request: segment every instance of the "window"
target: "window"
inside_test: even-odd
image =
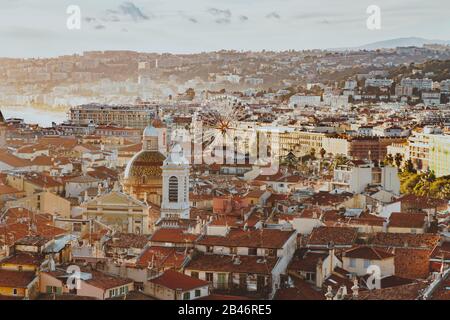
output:
[[[352,258],[351,257],[349,263],[350,267],[355,268],[356,266],[356,260]]]
[[[219,273],[218,276],[217,290],[218,289],[227,289],[227,274],[223,273]]]
[[[201,295],[201,291],[202,290],[198,289],[196,290],[195,291],[195,297],[200,297]]]
[[[213,282],[213,273],[211,273],[207,272],[206,275],[206,281],[211,282]]]
[[[248,255],[252,256],[256,256],[257,254],[257,248],[248,248]]]
[[[366,260],[365,258],[364,263],[364,268],[367,268],[371,265],[370,260]]]
[[[185,292],[183,295],[183,300],[190,300],[190,292]]]
[[[315,273],[312,273],[308,272],[305,277],[306,279],[304,280],[309,281],[315,282],[316,278]]]
[[[199,273],[195,271],[191,271],[191,277],[198,279],[199,277]]]
[[[230,247],[230,254],[237,254],[237,247]]]
[[[169,178],[169,202],[178,202],[178,178],[174,176],[173,176]]]
[[[14,288],[13,291],[13,295],[17,295],[17,291],[18,292],[16,288]]]

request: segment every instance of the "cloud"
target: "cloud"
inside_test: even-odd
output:
[[[222,16],[224,18],[231,18],[232,14],[230,10],[228,9],[224,10],[216,8],[210,8],[206,11],[212,15],[217,16]]]
[[[280,19],[281,17],[277,12],[273,11],[266,15],[266,18],[270,19],[274,18],[272,19]]]
[[[88,23],[95,22],[96,20],[96,18],[92,17],[85,17],[84,20]]]
[[[239,16],[239,20],[242,22],[248,21],[250,19],[246,16],[244,15],[240,15],[242,16]]]
[[[122,15],[127,15],[131,17],[135,22],[146,20],[149,20],[150,18],[148,15],[144,14],[142,10],[133,3],[131,2],[124,2],[119,6],[119,10]]]
[[[197,18],[191,16],[186,14],[185,12],[181,11],[179,11],[178,14],[183,18],[187,20],[192,23],[197,24],[199,22]]]
[[[217,19],[214,21],[218,24],[227,24],[231,23],[231,20],[228,18],[220,18],[218,19]]]
[[[99,30],[105,29],[107,27],[105,25],[99,24],[100,25],[96,25],[94,28],[94,29]]]

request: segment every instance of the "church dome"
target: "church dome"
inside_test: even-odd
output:
[[[158,151],[151,151],[143,150],[139,152],[129,161],[125,170],[124,177],[127,180],[144,181],[148,181],[151,179],[160,179],[162,176],[162,168],[165,156]]]
[[[148,125],[144,130],[143,133],[143,137],[158,137],[158,132],[156,128],[152,125]]]
[[[156,128],[166,128],[166,126],[163,121],[162,121],[159,119],[154,119],[151,123],[152,126]]]

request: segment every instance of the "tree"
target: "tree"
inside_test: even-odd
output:
[[[291,152],[289,152],[283,160],[282,163],[283,164],[291,168],[297,168],[299,163],[299,159]]]
[[[397,169],[398,167],[399,169],[403,160],[403,156],[401,154],[397,153],[396,152],[394,159]]]
[[[348,164],[349,160],[344,156],[340,155],[337,155],[334,160],[334,167],[335,167]]]
[[[416,173],[416,169],[415,171],[414,166],[411,160],[412,159],[408,159],[405,164],[404,167],[404,171],[406,171],[408,173]]]
[[[324,148],[321,148],[320,151],[320,155],[322,159],[325,157],[326,151]]]
[[[192,88],[188,88],[185,93],[187,97],[191,100],[193,100],[196,94],[195,95],[195,90]]]
[[[391,154],[387,154],[384,160],[384,163],[388,165],[392,165],[394,160]]]

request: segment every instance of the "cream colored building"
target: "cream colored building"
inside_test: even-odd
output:
[[[144,234],[149,234],[153,227],[153,223],[159,218],[150,214],[150,206],[145,203],[138,200],[131,196],[114,189],[112,192],[95,197],[94,199],[86,202],[81,205],[83,212],[83,217],[87,219],[93,219],[105,225],[114,230],[127,233]]]
[[[395,275],[394,255],[383,250],[370,247],[357,247],[346,251],[343,255],[342,259],[343,261],[343,268],[356,275],[363,276],[372,273],[372,268],[379,268],[381,277]]]
[[[5,206],[12,207],[21,207],[26,208],[34,212],[41,213],[46,213],[65,218],[70,218],[71,210],[71,202],[53,193],[46,191],[38,193],[17,200],[8,202]]]
[[[450,175],[450,135],[433,135],[429,137],[431,146],[430,150],[429,157],[430,170],[434,171],[436,177]]]

